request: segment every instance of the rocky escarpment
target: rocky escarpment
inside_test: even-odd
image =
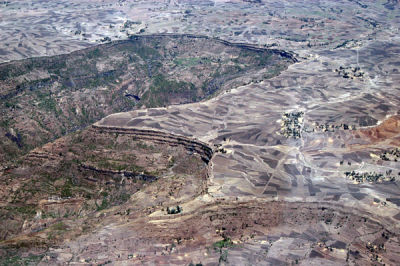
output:
[[[150,130],[115,128],[92,126],[59,139],[34,150],[16,162],[12,168],[8,167],[0,172],[0,216],[4,218],[0,226],[0,247],[17,248],[22,245],[30,249],[39,247],[45,249],[63,241],[66,235],[73,238],[86,233],[96,226],[98,220],[89,220],[100,212],[124,206],[128,206],[137,213],[147,213],[157,207],[165,208],[178,205],[206,193],[210,167],[207,163],[211,159],[213,152],[207,144],[185,137]],[[120,212],[129,213],[130,210],[125,209]]]
[[[119,127],[105,126],[101,126],[97,124],[92,125],[92,130],[97,130],[101,132],[114,133],[121,134],[130,135],[136,140],[144,140],[162,144],[167,144],[173,146],[183,145],[189,152],[194,152],[198,153],[207,164],[211,159],[213,155],[213,149],[206,144],[198,140],[197,140],[183,136],[180,136],[165,132],[147,129]]]
[[[159,177],[150,175],[142,174],[130,171],[118,170],[113,170],[102,168],[97,167],[92,165],[82,163],[79,166],[81,170],[85,170],[92,171],[102,174],[107,175],[113,175],[120,174],[127,178],[128,179],[133,179],[137,181],[139,180],[148,182],[152,182],[156,180]],[[92,181],[97,181],[93,179],[92,179]]]
[[[142,35],[131,35],[130,40],[148,39],[152,39],[166,37],[171,37],[176,38],[183,37],[191,39],[200,39],[209,40],[220,43],[227,46],[239,48],[246,50],[261,52],[269,51],[273,53],[277,54],[288,59],[294,63],[298,62],[298,60],[292,52],[278,49],[264,48],[254,45],[247,43],[243,43],[231,42],[221,39],[204,35],[185,34],[161,33],[162,34]],[[117,41],[114,43],[118,43],[122,41]]]
[[[67,134],[86,127],[112,113],[129,111],[142,107],[161,107],[178,104],[197,102],[211,97],[219,92],[252,82],[267,79],[277,75],[291,64],[297,62],[292,53],[279,50],[262,48],[245,44],[238,44],[204,36],[171,34],[157,34],[145,36],[133,36],[128,40],[112,42],[63,55],[35,58],[0,64],[0,164],[13,160],[20,155],[25,154],[35,148]]]

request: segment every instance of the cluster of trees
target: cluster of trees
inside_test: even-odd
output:
[[[397,179],[393,176],[391,176],[392,172],[392,170],[388,170],[385,175],[381,173],[369,172],[359,173],[354,171],[350,172],[348,171],[344,173],[347,177],[358,182],[359,183],[363,183],[364,181],[371,182],[375,182],[373,183],[387,181],[393,182]]]
[[[397,162],[400,157],[400,148],[396,148],[389,151],[387,151],[381,154],[380,157],[383,160],[388,161],[392,161]]]
[[[178,204],[175,209],[174,207],[171,208],[167,207],[167,213],[170,214],[176,214],[181,213],[183,209]]]

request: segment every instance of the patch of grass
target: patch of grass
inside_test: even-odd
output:
[[[122,203],[123,203],[127,202],[130,198],[130,194],[124,193],[122,193],[118,196],[117,201],[118,201]]]
[[[24,257],[17,255],[5,256],[0,258],[0,264],[1,266],[12,265],[25,265],[35,265],[39,263],[42,259],[44,256],[44,254],[36,255],[31,254],[28,256]]]
[[[5,120],[1,120],[0,123],[0,127],[6,128],[10,127],[10,125],[11,123],[9,119],[3,119]]]
[[[124,47],[127,51],[132,53],[132,52],[136,54],[143,59],[160,59],[161,55],[160,54],[156,49],[146,46],[140,46],[140,44],[134,42],[132,43],[128,43],[130,44],[125,47]]]
[[[234,247],[234,245],[230,238],[224,238],[223,240],[219,241],[218,241],[213,244],[214,250],[218,251],[220,254],[219,260],[219,264],[228,262],[228,249]]]
[[[214,243],[213,246],[215,249],[230,248],[234,246],[234,245],[230,238],[225,238],[222,240]]]
[[[59,231],[66,231],[68,227],[63,222],[59,222],[53,225],[52,226],[51,228],[54,230]]]
[[[52,218],[54,219],[58,217],[59,216],[55,213],[53,212],[49,212],[47,213],[42,213],[42,218],[44,219],[48,218]]]
[[[14,108],[12,109],[16,108],[16,100],[8,100],[10,101],[6,101],[4,104],[6,108]]]
[[[87,146],[88,149],[91,150],[95,150],[96,149],[96,145],[93,143],[89,143]]]
[[[108,208],[109,207],[109,203],[106,197],[104,197],[102,201],[101,205],[98,205],[96,202],[97,211],[100,211]]]
[[[159,107],[168,105],[172,98],[180,97],[192,100],[197,98],[197,90],[194,84],[189,82],[170,80],[166,79],[163,75],[159,74],[152,77],[152,84],[149,89],[143,96],[141,102],[145,104],[148,107]]]
[[[100,50],[100,49],[97,48],[91,51],[87,54],[87,58],[92,59],[100,57],[102,54]]]
[[[22,206],[7,206],[3,208],[9,211],[13,211],[18,213],[24,216],[33,217],[36,213],[36,206],[34,205],[26,205]]]
[[[201,62],[203,62],[203,61],[201,58],[197,57],[189,57],[187,58],[179,58],[174,60],[174,63],[179,66],[182,66],[189,67],[197,65]],[[203,60],[206,62],[208,62],[207,60]]]
[[[53,97],[50,92],[43,92],[39,90],[36,90],[35,92],[37,100],[38,98],[39,103],[38,105],[40,109],[53,113],[57,116],[61,114],[61,111],[57,108],[58,106],[57,102]]]
[[[40,108],[50,112],[55,112],[53,113],[58,114],[57,109],[57,103],[54,99],[49,97],[50,98],[46,98],[38,104]]]
[[[194,84],[186,82],[180,81],[170,80],[166,79],[163,75],[160,74],[153,77],[153,84],[150,89],[154,92],[158,92],[162,91],[167,92],[177,93],[186,91],[195,90],[195,88]]]
[[[67,183],[62,187],[61,192],[61,197],[63,198],[72,197],[73,195],[71,189],[71,185],[68,183]]]

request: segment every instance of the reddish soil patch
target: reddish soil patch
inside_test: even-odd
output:
[[[363,136],[370,139],[372,143],[381,142],[390,139],[392,139],[392,144],[396,145],[400,144],[400,115],[396,115],[389,118],[384,121],[379,125],[378,126],[360,130],[359,133]]]

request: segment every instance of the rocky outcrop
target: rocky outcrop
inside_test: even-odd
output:
[[[190,103],[213,97],[219,92],[275,76],[297,60],[290,52],[243,43],[234,43],[210,37],[185,34],[156,34],[143,36],[133,36],[129,39],[107,43],[62,55],[34,58],[0,64],[0,135],[5,140],[0,142],[0,163],[12,161],[15,156],[26,154],[33,149],[69,133],[86,127],[112,113],[130,111],[144,106],[148,108]],[[14,128],[16,135],[7,131],[10,127]],[[89,93],[99,97],[88,97]]]
[[[142,129],[130,127],[123,127],[101,126],[97,124],[92,125],[92,130],[96,130],[101,133],[105,132],[110,133],[114,133],[130,135],[136,139],[139,140],[151,141],[156,143],[167,144],[173,146],[183,145],[188,151],[197,153],[201,156],[202,160],[208,163],[211,159],[213,155],[213,149],[207,145],[207,144],[197,140],[183,136],[176,135],[160,131],[153,130],[147,129]]]
[[[79,165],[81,169],[92,171],[103,174],[110,175],[119,174],[129,179],[140,180],[148,182],[152,182],[158,179],[158,177],[130,171],[120,170],[115,170],[99,168],[95,166],[83,163]],[[93,179],[89,181],[97,181]]]
[[[31,162],[35,162],[50,161],[55,161],[60,159],[60,157],[54,154],[41,150],[34,150],[25,156],[25,160],[27,160]]]
[[[298,62],[297,58],[296,58],[292,52],[276,49],[264,48],[250,44],[246,43],[237,43],[231,42],[217,38],[213,37],[209,37],[204,35],[184,34],[175,34],[166,33],[162,34],[142,35],[134,35],[130,36],[130,40],[150,39],[159,38],[165,37],[180,38],[184,37],[194,39],[202,39],[215,41],[227,46],[233,47],[237,47],[245,50],[249,50],[259,52],[264,52],[268,51],[272,53],[278,54],[283,57],[288,59],[294,63]],[[129,41],[128,39],[123,41],[116,41],[113,43],[117,44]]]

